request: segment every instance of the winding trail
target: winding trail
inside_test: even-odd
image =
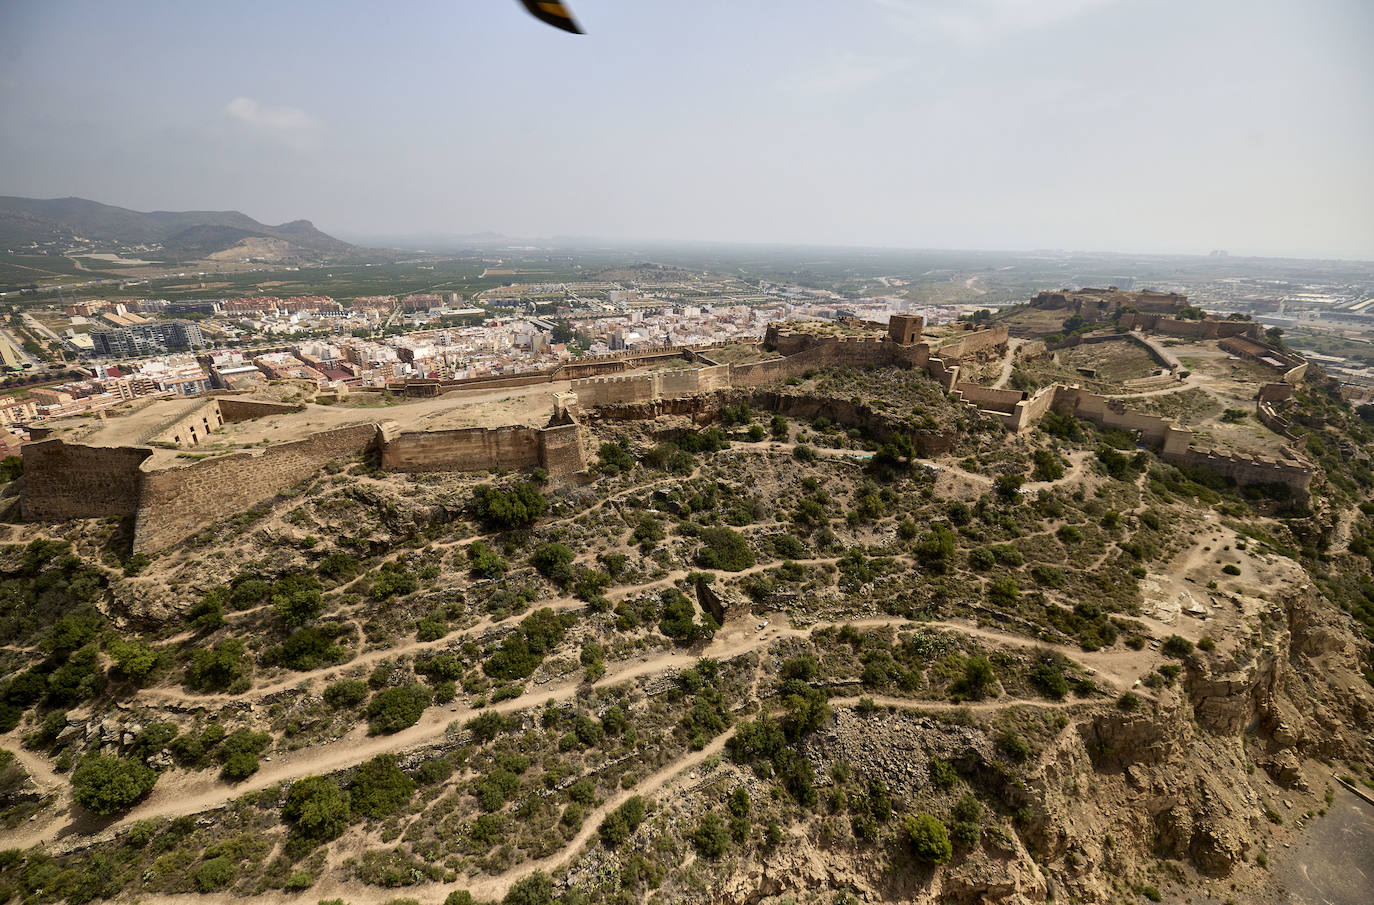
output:
[[[577,681],[529,688],[523,696],[477,709],[457,706],[429,708],[415,725],[391,735],[369,736],[361,724],[334,741],[274,756],[244,782],[228,787],[211,770],[176,775],[158,785],[146,799],[115,821],[92,826],[89,816],[72,807],[68,799],[65,809],[45,821],[36,821],[17,831],[0,835],[7,847],[43,846],[66,851],[104,840],[137,821],[157,817],[180,817],[213,810],[244,794],[311,775],[325,774],[353,767],[379,754],[420,749],[443,742],[450,727],[485,712],[511,713],[542,705],[547,700],[566,701],[586,687],[603,688],[695,665],[702,655],[725,661],[765,648],[782,638],[805,638],[829,624],[794,628],[783,614],[768,614],[769,628],[756,631],[752,619],[728,625],[709,644],[682,652],[661,651],[637,660],[626,661],[592,685]],[[1108,652],[1091,653],[960,622],[924,622],[895,617],[876,617],[834,623],[862,628],[891,627],[901,629],[951,630],[998,644],[1026,648],[1046,648],[1064,653],[1120,686],[1129,687],[1133,679],[1120,672],[1121,658]],[[25,751],[26,769],[63,790],[67,783],[42,764],[42,759]],[[939,709],[943,703],[893,698],[904,706]],[[1010,705],[1005,699],[984,702],[989,709]]]

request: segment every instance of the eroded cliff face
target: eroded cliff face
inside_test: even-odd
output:
[[[1369,762],[1374,721],[1374,690],[1360,673],[1367,645],[1357,637],[1344,616],[1300,589],[1276,603],[1267,620],[1267,641],[1247,663],[1192,654],[1177,682],[1129,713],[1112,702],[1075,712],[1022,779],[983,773],[972,780],[1019,810],[1014,833],[985,832],[983,845],[935,870],[911,869],[895,851],[817,844],[811,832],[793,838],[774,859],[734,878],[721,902],[751,903],[814,888],[847,889],[858,901],[1000,903],[1008,905],[1061,901],[1105,904],[1135,899],[1137,886],[1164,870],[1185,884],[1221,881],[1227,889],[1259,891],[1273,878],[1256,860],[1324,805],[1335,762]],[[934,795],[924,777],[931,757],[961,761],[966,777],[970,763],[991,763],[993,743],[976,730],[909,714],[858,727],[852,714],[837,714],[835,725],[809,743],[808,756],[817,763],[840,761],[888,779],[894,795],[911,801]]]
[[[1029,837],[1057,886],[1083,902],[1112,902],[1114,884],[1139,872],[1154,858],[1169,859],[1204,877],[1234,877],[1240,885],[1265,882],[1250,866],[1269,845],[1276,817],[1290,819],[1319,808],[1331,778],[1330,760],[1368,761],[1374,692],[1359,671],[1364,649],[1342,615],[1299,590],[1286,597],[1273,613],[1274,632],[1261,653],[1248,663],[1212,663],[1200,654],[1189,658],[1180,688],[1163,692],[1157,703],[1130,714],[1107,708],[1065,732],[1029,784],[1043,817]]]

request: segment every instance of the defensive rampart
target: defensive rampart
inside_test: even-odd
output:
[[[377,428],[375,424],[362,424],[316,434],[304,439],[272,446],[257,454],[245,453],[203,460],[184,466],[140,473],[134,548],[139,551],[159,550],[190,536],[207,524],[265,502],[290,487],[317,475],[327,462],[352,460],[370,451],[376,442]]]
[[[862,404],[843,399],[762,389],[739,389],[689,397],[666,398],[643,402],[611,405],[589,410],[586,414],[588,421],[644,421],[666,416],[688,416],[701,425],[712,423],[718,419],[722,407],[745,403],[756,411],[774,413],[803,421],[812,421],[822,417],[847,428],[859,428],[879,442],[889,441],[899,432],[910,437],[918,454],[924,456],[942,455],[953,448],[958,438],[953,430],[940,432],[914,429],[909,425]]]
[[[967,331],[952,341],[947,341],[937,344],[931,353],[941,358],[948,364],[951,360],[958,361],[968,357],[976,357],[1005,347],[1009,340],[1009,332],[1007,327],[1003,325],[990,328]]]
[[[1224,320],[1209,317],[1199,320],[1182,320],[1162,314],[1133,312],[1122,315],[1118,324],[1129,329],[1178,337],[1205,340],[1210,340],[1241,336],[1259,339],[1261,335],[1261,326],[1255,322]]]
[[[122,517],[136,514],[139,504],[140,465],[153,454],[150,449],[129,447],[99,447],[67,444],[58,438],[26,444],[22,449],[25,474],[21,508],[24,519],[54,521],[76,518]]]
[[[584,470],[585,465],[575,423],[547,428],[520,427],[482,428],[413,432],[393,434],[384,430],[381,448],[381,465],[384,471],[405,472],[480,471],[494,469],[516,469],[540,466],[555,475],[565,475]]]
[[[1314,475],[1312,468],[1300,463],[1236,454],[1230,454],[1208,449],[1189,449],[1183,454],[1171,460],[1187,466],[1208,468],[1240,485],[1279,484],[1288,487],[1295,498],[1304,502],[1310,498],[1310,488]]]
[[[1169,419],[1130,411],[1121,400],[1111,399],[1074,387],[1056,386],[1050,408],[1061,414],[1073,415],[1101,427],[1139,433],[1141,440],[1160,449],[1162,457],[1184,454],[1188,450],[1193,433],[1189,428],[1179,426]]]
[[[1308,367],[1307,361],[1302,357],[1267,343],[1245,337],[1236,336],[1221,340],[1218,344],[1223,350],[1283,373],[1282,380],[1287,383],[1296,384],[1304,378]]]
[[[1226,453],[1210,449],[1196,449],[1191,446],[1193,431],[1166,418],[1129,411],[1122,400],[1103,397],[1076,387],[1054,385],[1017,404],[1012,415],[1002,420],[1013,430],[1027,429],[1040,421],[1049,410],[1083,419],[1103,428],[1114,428],[1138,434],[1142,441],[1157,448],[1163,460],[1189,466],[1205,466],[1241,485],[1278,483],[1287,486],[1297,499],[1305,501],[1310,497],[1310,487],[1316,472],[1306,463]],[[1266,414],[1278,422],[1270,426],[1282,435],[1291,438],[1286,422],[1273,413],[1267,403],[1259,403],[1259,416],[1267,425]]]

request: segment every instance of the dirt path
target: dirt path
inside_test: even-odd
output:
[[[1026,342],[1026,340],[1017,338],[1009,338],[1006,353],[999,376],[992,386],[996,389],[1003,389],[1010,378],[1015,365],[1015,354],[1018,347]]]
[[[143,689],[138,694],[138,700],[152,704],[168,704],[180,706],[211,706],[256,700],[315,681],[329,679],[360,666],[369,666],[384,660],[434,650],[443,650],[464,639],[503,626],[513,627],[535,610],[549,608],[558,611],[586,608],[587,604],[575,598],[567,596],[539,602],[525,611],[501,620],[485,617],[475,624],[455,631],[435,641],[411,641],[397,646],[364,652],[344,663],[305,672],[290,673],[255,687],[241,694],[197,694],[174,688]],[[608,591],[606,596],[614,602],[648,590],[673,584],[698,570],[677,569],[658,579]],[[732,578],[746,576],[780,566],[781,562],[764,562],[740,571],[725,574]],[[838,557],[822,557],[813,559],[794,560],[797,564],[812,566],[838,563]]]
[[[463,722],[483,712],[507,713],[527,709],[548,700],[563,701],[573,697],[586,683],[575,681],[547,687],[531,687],[524,696],[477,709],[456,706],[429,708],[415,725],[391,735],[369,736],[363,724],[334,741],[265,759],[262,768],[242,783],[226,787],[212,770],[174,776],[158,785],[146,799],[116,821],[105,826],[95,839],[81,839],[80,844],[103,840],[136,821],[153,817],[180,817],[212,810],[243,794],[310,775],[330,773],[358,765],[376,755],[423,748],[443,740],[450,725]],[[760,634],[742,623],[719,633],[709,645],[682,653],[662,652],[631,662],[603,677],[591,687],[604,688],[674,669],[690,669],[702,655],[725,661],[751,652],[773,641],[784,631],[779,627]],[[13,841],[6,835],[6,845],[48,844],[74,835],[77,815],[68,813],[69,821],[56,820]],[[797,636],[806,632],[788,630]]]
[[[43,794],[56,793],[62,794],[67,786],[67,780],[55,771],[46,759],[23,748],[16,732],[0,738],[0,746],[14,754],[16,761],[25,771],[36,788]]]
[[[1352,535],[1354,522],[1356,518],[1358,510],[1353,507],[1340,512],[1336,521],[1330,546],[1330,554],[1347,553]]]
[[[356,766],[376,755],[421,749],[442,741],[451,727],[484,712],[510,713],[538,706],[547,700],[566,701],[586,685],[575,681],[528,689],[525,695],[480,709],[456,706],[429,708],[417,724],[392,735],[369,736],[361,724],[335,741],[275,756],[244,782],[228,787],[211,771],[174,775],[157,786],[148,798],[117,820],[88,835],[85,816],[70,810],[5,837],[5,846],[22,847],[42,845],[55,849],[74,849],[105,840],[136,821],[156,817],[180,817],[213,810],[244,794],[310,775],[322,775]],[[805,638],[821,626],[794,628],[783,614],[766,614],[770,626],[762,631],[755,629],[752,619],[728,625],[706,646],[683,651],[663,651],[623,663],[591,687],[603,688],[695,665],[701,655],[727,661],[767,646],[784,637]],[[951,630],[1004,645],[1057,650],[1128,686],[1133,681],[1120,672],[1122,664],[1112,654],[1092,654],[959,622],[914,622],[898,617],[878,617],[841,622],[858,628],[882,627]],[[26,753],[31,772],[65,790],[65,782],[37,758]],[[908,707],[942,707],[941,702],[915,702],[893,699]],[[1008,700],[984,702],[988,710],[1009,705]]]
[[[678,784],[687,772],[699,766],[712,756],[721,754],[733,733],[732,729],[719,736],[701,750],[689,753],[628,789],[614,795],[588,814],[576,836],[557,852],[544,858],[521,863],[501,874],[404,890],[404,898],[416,898],[425,905],[440,905],[452,891],[468,890],[476,900],[500,901],[517,881],[539,870],[551,873],[576,858],[597,833],[601,823],[609,813],[635,795],[648,796]],[[356,905],[374,905],[396,898],[397,891],[355,882],[325,882],[312,886],[306,898],[312,900],[338,897]],[[145,895],[138,897],[141,905],[241,905],[243,899],[225,895]],[[273,891],[251,897],[255,905],[301,905],[302,896]]]
[[[867,695],[830,699],[831,706],[855,707],[863,700],[871,701],[879,707],[919,711],[948,711],[957,710],[977,712],[994,710],[1017,706],[1026,706],[1056,709],[1076,707],[1092,703],[1088,701],[999,698],[975,702],[961,702],[937,701],[901,698],[879,695]]]

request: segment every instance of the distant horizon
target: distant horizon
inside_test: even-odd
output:
[[[480,248],[479,237],[488,237],[491,243],[603,244],[611,247],[640,245],[653,246],[716,246],[723,247],[901,252],[1027,255],[1092,255],[1231,260],[1253,260],[1374,264],[1374,253],[1368,258],[1334,256],[1328,257],[1288,254],[1253,254],[1234,252],[1223,247],[1204,252],[1101,248],[1039,247],[955,247],[873,244],[853,244],[799,241],[668,238],[634,238],[587,235],[556,235],[534,236],[510,235],[491,230],[444,234],[425,231],[391,234],[328,228],[311,216],[293,216],[276,223],[239,208],[178,207],[143,210],[92,198],[71,194],[34,198],[0,190],[0,197],[14,197],[46,201],[76,200],[90,202],[140,213],[240,213],[268,226],[279,226],[304,220],[331,237],[368,250],[389,250],[441,254],[448,250]],[[378,242],[455,242],[451,249],[423,247],[419,245],[377,245]]]

